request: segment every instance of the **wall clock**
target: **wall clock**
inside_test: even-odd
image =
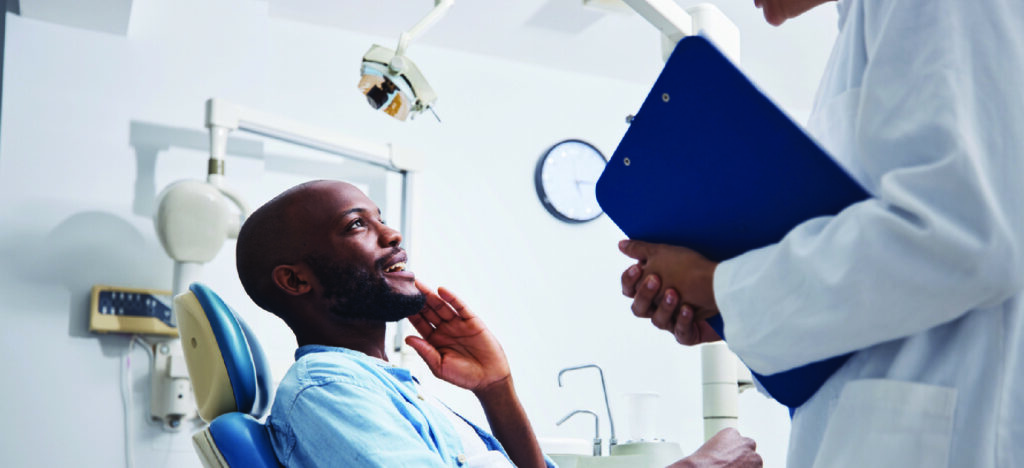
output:
[[[545,209],[556,218],[567,223],[583,223],[595,219],[601,215],[602,211],[596,199],[595,186],[607,162],[602,153],[592,145],[582,140],[571,139],[557,143],[547,150],[539,159],[535,171],[535,185],[538,196]]]

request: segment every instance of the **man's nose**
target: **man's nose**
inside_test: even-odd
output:
[[[400,246],[402,239],[401,232],[386,225],[382,225],[380,240],[381,246],[386,247],[390,246],[391,247]]]

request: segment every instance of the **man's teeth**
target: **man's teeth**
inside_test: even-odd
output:
[[[405,270],[406,266],[405,262],[398,262],[387,269],[386,272],[389,273],[401,271]]]

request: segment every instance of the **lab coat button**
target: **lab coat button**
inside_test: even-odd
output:
[[[460,454],[457,456],[457,460],[460,465],[465,463],[466,462],[466,458],[464,454]]]
[[[424,400],[425,402],[425,399],[423,395],[421,394],[417,394],[417,398],[421,399],[419,400]]]

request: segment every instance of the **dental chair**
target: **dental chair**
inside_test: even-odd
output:
[[[270,400],[270,377],[269,366],[261,347],[244,321],[218,296],[209,288],[199,283],[193,283],[188,290],[176,296],[174,302],[181,342],[200,417],[209,424],[205,429],[193,435],[193,444],[206,468],[277,468],[281,466],[274,453],[267,428],[259,421],[268,411]]]

